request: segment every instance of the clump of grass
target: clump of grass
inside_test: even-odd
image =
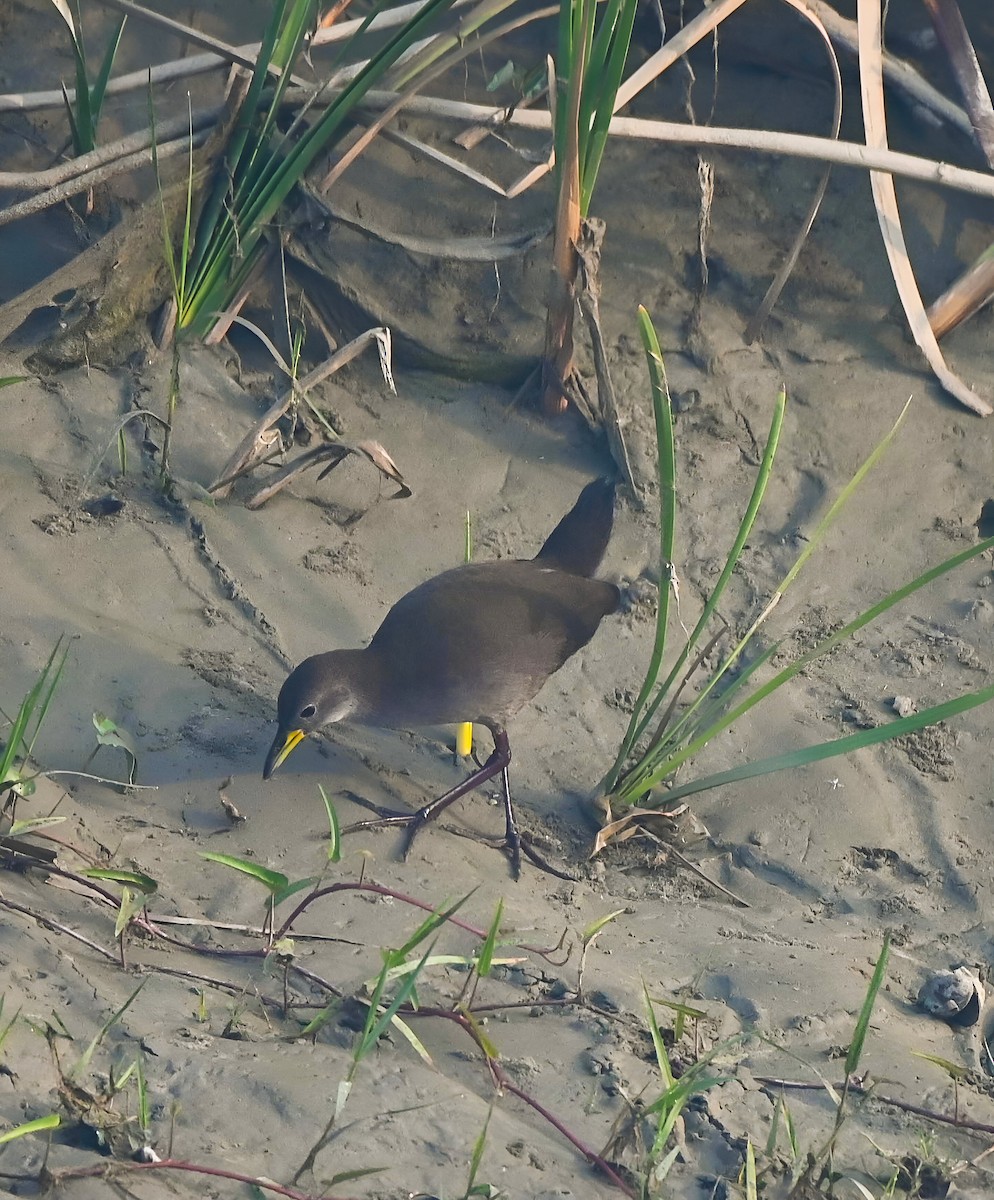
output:
[[[323,111],[306,125],[301,114],[284,133],[278,123],[293,72],[315,20],[316,0],[278,0],[263,38],[256,63],[229,139],[223,160],[205,197],[190,250],[186,284],[176,318],[177,328],[198,336],[206,334],[222,312],[241,291],[258,265],[263,235],[278,209],[320,154],[344,135],[355,107],[452,4],[453,0],[428,0],[412,18],[392,34],[345,87],[329,97]]]
[[[74,153],[77,157],[96,149],[98,128],[107,86],[120,43],[127,17],[122,15],[110,37],[94,82],[89,83],[89,70],[78,0],[51,0],[69,29],[74,58],[76,82],[74,99],[70,100],[67,89],[63,83],[63,93]]]
[[[724,626],[712,634],[722,596],[753,530],[773,470],[787,402],[783,389],[777,399],[756,483],[723,568],[695,624],[661,683],[659,678],[668,649],[675,537],[677,488],[672,411],[660,346],[647,311],[639,308],[639,329],[649,370],[657,436],[660,508],[660,586],[655,637],[648,669],[619,752],[600,789],[607,799],[608,821],[596,845],[635,830],[641,808],[657,809],[702,791],[845,754],[922,729],[994,699],[994,684],[882,725],[667,787],[661,797],[650,796],[657,786],[671,783],[677,771],[717,736],[816,661],[924,586],[994,547],[993,537],[951,557],[890,593],[760,684],[759,676],[780,649],[779,640],[758,651],[759,631],[823,540],[831,525],[895,437],[906,413],[907,404],[890,431],[873,450],[816,527],[802,551],[759,614],[705,676],[692,699],[682,701],[691,680],[726,635]],[[747,651],[756,653],[748,662]]]
[[[548,306],[542,373],[543,406],[550,415],[564,411],[573,386],[573,328],[576,312],[576,285],[579,263],[577,248],[581,239],[581,225],[587,218],[628,53],[637,0],[607,0],[597,21],[598,0],[564,0],[560,8],[554,115],[554,138],[557,192],[552,269],[552,290]]]
[[[32,770],[31,757],[39,734],[46,717],[63,672],[69,652],[69,639],[63,635],[59,637],[46,663],[32,687],[22,700],[0,756],[0,796],[11,793],[13,797],[26,797],[34,792],[34,780],[38,772]]]

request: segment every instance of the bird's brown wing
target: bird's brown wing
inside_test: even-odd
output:
[[[539,561],[503,561],[462,566],[435,577],[408,593],[390,610],[367,650],[381,663],[383,723],[405,727],[472,720],[502,724],[534,696],[549,677],[592,637],[603,617],[618,607],[619,593],[614,584],[580,577],[543,566]]]

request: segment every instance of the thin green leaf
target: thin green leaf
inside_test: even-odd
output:
[[[482,1025],[469,1009],[461,1007],[460,1012],[464,1020],[468,1022],[472,1029],[474,1039],[482,1051],[488,1059],[495,1061],[500,1057],[498,1049],[491,1039],[487,1036]]]
[[[329,862],[336,863],[341,862],[341,834],[339,818],[335,807],[323,786],[319,784],[318,788],[327,814],[329,829],[327,858]]]
[[[912,401],[910,396],[892,427],[874,448],[838,496],[812,533],[800,555],[777,589],[782,595],[797,577],[807,561],[821,543],[825,534],[869,472],[876,464],[893,440],[904,421]]]
[[[60,1116],[54,1113],[33,1120],[0,1133],[0,1146],[21,1137],[31,1134],[45,1131],[59,1127],[61,1120]]]
[[[778,395],[761,463],[751,497],[722,571],[704,606],[700,618],[657,695],[648,706],[634,733],[633,744],[639,739],[686,664],[701,635],[713,617],[755,525],[770,479],[781,435],[786,405],[786,392],[782,387]],[[704,721],[704,715],[712,710],[706,701],[740,658],[755,631],[755,625],[724,660],[674,726],[663,730],[668,718],[664,716],[661,727],[646,750],[640,763],[626,773],[619,793],[627,802],[631,796],[638,796],[641,790],[637,785],[649,774],[657,763],[664,761],[671,748],[687,740],[687,732]],[[717,701],[717,712],[725,711],[735,693],[775,651],[775,645],[746,668]]]
[[[477,973],[480,978],[487,978],[492,970],[495,948],[497,944],[503,912],[503,900],[499,899],[493,918],[485,939],[480,949],[476,966]]]
[[[157,893],[158,885],[156,880],[146,874],[138,872],[108,868],[87,868],[80,873],[84,876],[90,878],[110,881],[132,886],[144,895],[149,896]]]
[[[150,1113],[151,1109],[144,1067],[144,1056],[140,1053],[135,1061],[136,1075],[136,1083],[138,1099],[138,1121],[143,1135],[147,1140],[150,1130]]]
[[[147,981],[142,980],[120,1008],[113,1013],[90,1042],[78,1061],[69,1071],[69,1077],[76,1077],[88,1068],[94,1054],[108,1032],[122,1017],[137,997]]]
[[[660,564],[661,573],[654,644],[645,678],[634,705],[632,715],[616,760],[605,782],[605,790],[610,793],[614,788],[623,765],[635,741],[644,708],[657,680],[664,652],[668,627],[670,593],[669,580],[661,575],[674,560],[676,497],[675,440],[673,430],[672,406],[659,342],[647,310],[640,305],[638,312],[638,325],[650,379],[657,444],[657,469],[659,478]]]
[[[48,816],[35,818],[14,820],[9,830],[9,836],[13,837],[63,823],[68,819],[63,816]]]
[[[94,712],[92,716],[92,721],[96,732],[98,745],[122,749],[127,754],[129,762],[128,779],[128,784],[134,784],[136,780],[138,763],[136,746],[131,736],[127,731],[122,729],[111,719],[102,713]]]
[[[845,1069],[847,1078],[855,1073],[858,1068],[874,1007],[885,977],[889,955],[891,936],[889,931],[885,933],[881,950],[867,992],[846,1058]]]
[[[298,1036],[307,1037],[316,1035],[341,1008],[342,1002],[340,998],[336,997],[306,1024],[302,1027]]]
[[[414,971],[404,980],[386,1009],[381,1009],[379,1002],[382,995],[386,977],[387,966],[381,974],[379,985],[369,1006],[365,1026],[353,1052],[353,1064],[350,1074],[350,1079],[362,1059],[376,1043],[399,1009],[408,999],[414,991],[417,980],[431,952],[430,947]]]
[[[139,891],[134,893],[127,887],[123,887],[119,910],[116,918],[114,932],[115,938],[120,939],[134,917],[141,911],[145,904],[145,899]]]
[[[665,1044],[655,1013],[653,1002],[649,994],[647,984],[643,981],[642,985],[643,995],[649,1029],[654,1049],[658,1069],[663,1079],[666,1089],[670,1089],[674,1086],[675,1082]]]
[[[117,54],[124,29],[127,19],[127,15],[122,15],[108,43],[97,78],[90,92],[90,101],[94,139],[99,122],[106,90],[113,64]]]
[[[667,790],[665,797],[666,804],[702,791],[784,770],[803,766],[878,744],[940,722],[988,702],[994,698],[994,685],[925,709],[918,713],[843,737],[783,754],[758,760],[727,771],[713,774]],[[653,777],[652,787],[661,780]]]
[[[758,1190],[754,1147],[751,1140],[747,1138],[745,1162],[745,1184],[746,1200],[758,1200]]]
[[[255,879],[264,885],[274,896],[288,887],[290,882],[287,876],[277,871],[272,870],[257,863],[232,856],[213,852],[199,852],[200,857],[220,864],[245,874]]]
[[[627,909],[619,909],[611,912],[600,918],[596,919],[585,927],[581,934],[581,940],[584,945],[588,944],[600,933],[602,929],[625,913]]]
[[[11,769],[16,757],[20,754],[26,759],[30,754],[50,704],[55,687],[61,677],[68,653],[69,644],[64,635],[60,635],[45,665],[34,684],[22,701],[0,758],[0,783],[8,782],[11,778],[20,779],[20,773],[11,777]],[[29,740],[27,731],[33,717],[35,721],[34,731]],[[61,650],[61,658],[56,666],[56,659]]]
[[[485,1150],[489,1125],[493,1113],[494,1101],[491,1100],[483,1126],[475,1141],[470,1161],[467,1185],[464,1200],[472,1194]]]
[[[434,1063],[427,1049],[408,1023],[403,1020],[400,1016],[395,1014],[391,1021],[391,1027],[401,1034],[422,1061],[429,1067],[433,1067]]]
[[[314,887],[319,881],[319,876],[310,876],[294,882],[289,882],[285,887],[275,890],[272,894],[272,901],[274,906],[280,905],[287,899],[303,890]]]
[[[925,1052],[911,1051],[913,1056],[932,1063],[938,1066],[943,1070],[953,1079],[963,1079],[969,1072],[970,1068],[962,1064],[955,1063],[943,1057]]]

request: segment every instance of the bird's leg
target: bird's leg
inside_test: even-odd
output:
[[[407,828],[400,857],[406,860],[415,839],[422,828],[453,803],[498,773],[502,775],[502,786],[505,815],[505,834],[501,843],[487,840],[490,845],[506,850],[510,859],[513,875],[516,880],[520,873],[520,857],[522,852],[539,868],[557,877],[572,881],[573,877],[553,867],[530,845],[527,836],[523,837],[518,829],[510,796],[508,768],[511,756],[508,738],[503,727],[495,725],[491,729],[494,739],[494,748],[488,759],[464,781],[440,797],[412,813],[378,809],[381,814],[378,818],[353,823],[342,830],[343,834],[369,829],[402,826]]]
[[[436,817],[453,803],[500,772],[505,772],[510,759],[510,750],[507,734],[501,726],[495,726],[492,730],[494,737],[494,749],[484,764],[460,784],[415,812],[385,811],[381,817],[352,824],[341,832],[349,833],[367,829],[398,826],[406,826],[408,830],[403,847],[402,857],[406,857],[416,836],[425,825]]]

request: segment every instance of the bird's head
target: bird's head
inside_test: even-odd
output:
[[[325,726],[346,719],[357,709],[357,698],[346,668],[344,652],[335,651],[306,659],[289,674],[280,691],[277,708],[278,731],[265,760],[263,779],[268,779],[305,737]]]

